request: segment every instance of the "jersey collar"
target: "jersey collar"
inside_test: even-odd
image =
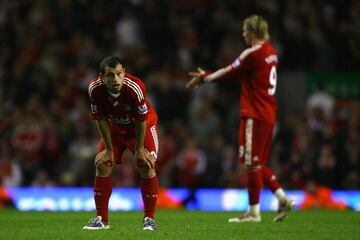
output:
[[[115,98],[119,97],[121,93],[121,91],[118,91],[120,92],[113,94],[115,93],[111,93],[111,92],[107,90],[107,91],[109,94],[110,95]]]

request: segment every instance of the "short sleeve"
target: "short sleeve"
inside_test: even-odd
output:
[[[100,87],[92,87],[92,85],[90,83],[88,94],[89,92],[90,106],[90,116],[92,120],[99,120],[104,118],[105,116],[106,118],[106,113],[104,107],[103,101],[104,97],[102,96]]]
[[[130,94],[132,109],[132,114],[135,119],[136,120],[143,121],[147,119],[148,109],[148,107],[146,99],[146,90],[144,84],[140,81],[134,81],[129,79],[125,79],[124,84],[126,84],[130,90],[129,92]]]

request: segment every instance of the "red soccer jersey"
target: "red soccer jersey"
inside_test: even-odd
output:
[[[125,73],[124,81],[119,93],[115,95],[108,92],[104,81],[99,77],[91,81],[89,85],[88,92],[91,104],[91,118],[94,120],[99,120],[105,117],[108,117],[112,130],[116,130],[121,134],[133,136],[135,135],[135,120],[141,120],[139,121],[147,120],[147,124],[153,124],[157,122],[157,115],[150,103],[146,98],[146,91],[144,83],[139,79],[127,73]]]
[[[240,100],[240,117],[248,117],[274,123],[276,119],[276,104],[275,95],[277,76],[276,68],[278,64],[277,54],[276,51],[269,42],[262,42],[243,51],[239,57],[230,65],[206,76],[205,81],[212,81],[218,79],[228,78],[241,81]]]

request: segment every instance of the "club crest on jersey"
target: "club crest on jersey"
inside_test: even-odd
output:
[[[91,112],[95,114],[96,113],[98,113],[98,110],[96,105],[92,104],[91,105]]]
[[[143,115],[147,113],[148,111],[146,104],[142,104],[144,105],[138,106],[138,112]]]

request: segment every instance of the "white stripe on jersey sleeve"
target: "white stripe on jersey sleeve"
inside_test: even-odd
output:
[[[244,60],[245,58],[253,52],[261,48],[262,44],[257,44],[253,46],[244,50],[240,55],[239,57],[240,61]]]
[[[136,82],[131,80],[132,79],[126,78],[125,77],[125,81],[128,82],[137,89],[139,94],[140,94],[142,99],[144,99],[143,93],[140,87]]]
[[[254,46],[243,51],[240,56],[236,59],[235,60],[232,64],[218,70],[213,73],[210,74],[204,78],[205,83],[206,82],[210,82],[215,80],[223,76],[227,73],[233,69],[237,68],[241,65],[241,61],[242,61],[251,53],[261,48],[261,44],[257,44],[259,45],[254,45]]]
[[[144,99],[144,97],[141,89],[137,83],[127,78],[124,79],[124,84],[131,88],[137,95],[139,102]]]
[[[105,84],[104,81],[103,81],[100,79],[97,80],[93,82],[89,85],[88,92],[89,96],[91,96],[92,91],[97,87],[101,85]]]

